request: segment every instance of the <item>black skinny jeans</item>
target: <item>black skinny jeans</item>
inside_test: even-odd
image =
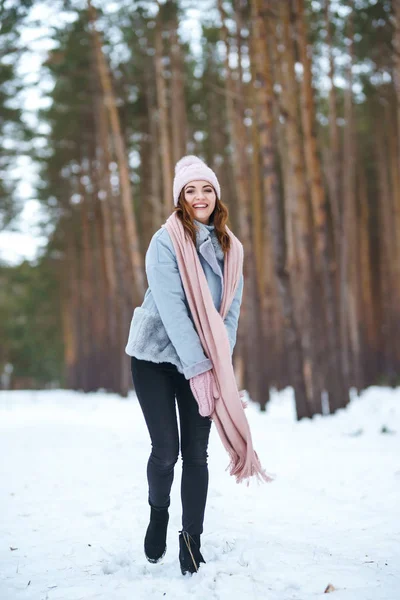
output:
[[[158,508],[167,508],[170,504],[170,492],[174,475],[174,469],[179,453],[179,439],[177,418],[175,404],[175,397],[178,405],[181,438],[180,443],[183,465],[181,485],[182,513],[182,528],[192,535],[202,533],[208,486],[208,478],[207,451],[211,422],[210,418],[200,416],[197,403],[191,391],[189,382],[177,369],[175,365],[166,362],[158,363],[142,360],[132,357],[131,362],[132,375],[135,389],[151,437],[152,449],[147,468],[147,474],[149,489],[149,505]]]

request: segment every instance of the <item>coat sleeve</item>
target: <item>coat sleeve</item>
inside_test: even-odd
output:
[[[224,320],[225,325],[228,333],[229,343],[230,343],[231,355],[232,355],[236,343],[237,335],[237,331],[243,292],[244,283],[243,272],[242,272],[237,289],[229,310]]]
[[[183,286],[178,267],[177,261],[169,235],[166,229],[162,229],[153,236],[146,254],[146,273],[149,286],[162,321],[168,336],[176,351],[182,364],[184,376],[188,379],[211,369],[213,364],[205,354],[195,327],[190,317]]]

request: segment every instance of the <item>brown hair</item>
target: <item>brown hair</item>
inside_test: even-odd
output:
[[[216,234],[220,245],[225,255],[229,251],[231,243],[230,237],[226,230],[226,225],[229,218],[228,207],[216,196],[216,202],[214,210],[210,217],[210,222],[214,225]],[[185,232],[192,240],[195,246],[196,244],[196,231],[199,227],[193,222],[194,216],[191,206],[184,198],[184,191],[183,188],[179,196],[177,205],[174,211],[182,222]]]

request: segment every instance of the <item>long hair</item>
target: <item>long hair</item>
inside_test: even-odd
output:
[[[220,245],[225,255],[229,251],[231,242],[230,238],[225,227],[229,218],[228,207],[216,196],[216,202],[214,210],[210,216],[210,222],[214,225],[216,234]],[[177,205],[174,210],[182,223],[186,233],[196,246],[196,232],[198,227],[194,222],[194,214],[190,204],[184,199],[184,190],[182,190],[179,196]]]

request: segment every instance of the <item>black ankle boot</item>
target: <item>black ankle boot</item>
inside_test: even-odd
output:
[[[200,551],[200,535],[196,534],[191,535],[185,531],[181,531],[179,537],[179,545],[180,549],[179,554],[179,558],[182,574],[184,575],[188,572],[192,574],[198,571],[200,564],[205,562],[205,561]]]
[[[147,529],[144,542],[144,550],[147,560],[152,563],[156,563],[163,558],[166,552],[166,545],[167,529],[169,518],[168,509],[157,509],[151,506],[151,511],[150,522]]]

